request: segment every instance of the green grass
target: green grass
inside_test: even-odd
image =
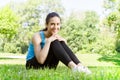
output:
[[[47,68],[43,70],[39,69],[41,70],[32,70],[34,69],[26,70],[24,66],[25,65],[0,65],[0,80],[120,80],[120,69],[116,67],[90,67],[90,69],[91,69],[93,73],[91,75],[87,75],[83,73],[74,73],[69,69],[65,67],[60,66],[55,70],[51,69],[47,69]]]
[[[32,70],[34,69],[26,70],[25,67],[25,55],[14,54],[10,54],[6,53],[8,54],[0,54],[0,80],[120,80],[120,54],[108,56],[95,54],[77,54],[78,58],[87,66],[88,66],[92,73],[91,75],[87,75],[83,73],[75,73],[71,71],[71,70],[61,63],[58,66],[56,70],[47,68],[43,70],[39,69],[40,70]],[[15,56],[17,57],[14,57]]]

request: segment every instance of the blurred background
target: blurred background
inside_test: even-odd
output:
[[[61,30],[59,34],[63,36],[67,41],[70,47],[74,52],[79,54],[79,53],[83,54],[85,53],[94,54],[92,53],[101,54],[118,54],[120,51],[120,1],[118,0],[0,0],[0,53],[7,53],[22,54],[26,54],[27,52],[28,46],[30,41],[33,34],[44,28],[45,18],[48,13],[51,12],[55,11],[56,12],[61,16],[62,20],[62,26]]]

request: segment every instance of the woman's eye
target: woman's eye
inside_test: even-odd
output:
[[[56,24],[59,25],[59,23]]]
[[[51,25],[54,25],[54,23],[51,23]]]

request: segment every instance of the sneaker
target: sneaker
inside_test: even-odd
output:
[[[72,71],[74,72],[78,72],[78,70],[77,66],[73,68]]]
[[[78,66],[80,67],[77,67],[79,72],[83,72],[87,74],[91,74],[92,73],[87,67],[83,66]]]
[[[82,72],[87,74],[91,74],[92,73],[87,67],[83,66],[81,66],[73,68],[73,71],[76,72]]]

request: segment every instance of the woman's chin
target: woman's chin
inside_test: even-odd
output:
[[[52,34],[57,34],[59,32],[52,32]]]

